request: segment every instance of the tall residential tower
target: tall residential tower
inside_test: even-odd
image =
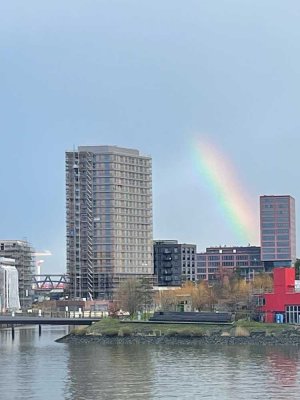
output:
[[[152,162],[150,157],[140,155],[139,151],[111,146],[81,146],[75,151],[66,152],[66,198],[67,220],[67,269],[71,282],[71,298],[111,298],[115,287],[121,279],[136,276],[151,276],[153,272],[152,223]]]
[[[288,195],[266,195],[260,197],[260,220],[261,242],[261,258],[267,271],[277,266],[292,266],[296,259],[296,239],[295,216],[295,199]]]

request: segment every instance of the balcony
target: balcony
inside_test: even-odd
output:
[[[166,254],[171,254],[172,253],[171,250],[165,249],[164,249],[163,253]]]
[[[173,273],[171,269],[166,269],[163,271],[163,275],[166,276],[172,275]]]

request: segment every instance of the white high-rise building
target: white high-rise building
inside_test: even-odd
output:
[[[71,298],[110,298],[117,283],[123,278],[135,276],[149,276],[153,275],[152,220],[152,161],[150,157],[140,155],[140,151],[112,146],[80,146],[77,150],[66,152],[66,198],[67,220],[67,271],[70,277],[71,285]]]

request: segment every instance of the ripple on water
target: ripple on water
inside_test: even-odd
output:
[[[137,345],[101,345],[96,343],[84,344],[58,344],[53,341],[65,333],[63,328],[43,328],[42,337],[38,336],[37,328],[25,328],[17,331],[15,341],[11,340],[10,330],[0,332],[0,354],[2,366],[0,370],[1,400],[29,399],[36,400],[52,400],[127,399],[220,399],[224,400],[232,399],[254,400],[258,399],[287,400],[295,400],[299,398],[300,385],[298,381],[300,367],[299,360],[300,353],[297,347],[221,346],[211,346]]]

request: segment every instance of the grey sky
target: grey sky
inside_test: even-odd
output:
[[[298,180],[300,53],[300,1],[253,0],[189,1],[166,0],[162,1],[125,0],[19,1],[10,0],[0,3],[0,111],[1,153],[0,162],[1,194],[0,199],[1,211],[0,238],[28,238],[37,249],[51,249],[54,255],[45,264],[45,271],[59,272],[65,269],[65,231],[64,152],[74,146],[110,144],[136,148],[153,157],[154,238],[167,238],[196,243],[201,251],[208,245],[240,244],[226,219],[222,219],[216,200],[205,184],[192,159],[193,137],[204,135],[211,138],[234,164],[239,174],[242,186],[247,188],[250,198],[258,203],[258,194],[293,194],[298,205],[300,194]]]

